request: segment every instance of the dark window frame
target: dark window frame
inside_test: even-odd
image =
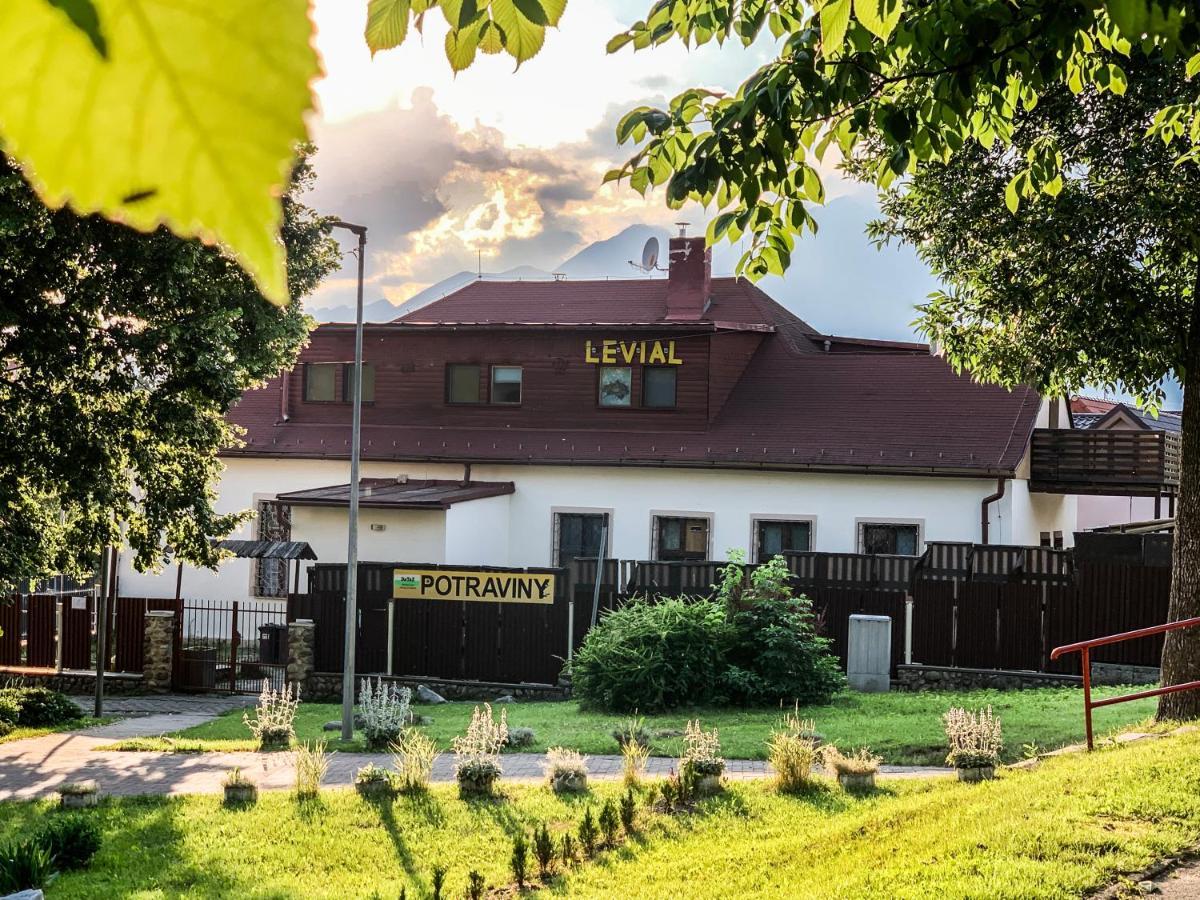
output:
[[[564,567],[570,565],[570,560],[561,560],[562,546],[562,526],[564,517],[574,517],[599,519],[602,529],[605,524],[609,525],[601,551],[607,559],[612,543],[611,512],[606,510],[564,509],[552,509],[553,544],[552,549],[552,566]]]
[[[260,558],[253,560],[251,593],[253,597],[265,599],[287,599],[289,590],[288,582],[290,563],[288,559]],[[257,540],[292,540],[292,507],[275,499],[256,499],[255,535]],[[263,588],[274,584],[276,592],[272,593]]]
[[[488,405],[482,386],[482,375],[485,367],[482,363],[462,362],[453,363],[447,362],[444,368],[444,401],[447,405],[458,406],[466,406],[471,407]],[[451,372],[453,368],[474,368],[476,372],[476,393],[477,399],[473,401],[459,400],[453,400],[451,393],[451,387],[452,383]]]
[[[339,403],[340,370],[345,363],[333,361],[307,361],[303,363],[302,378],[302,403]],[[311,371],[317,366],[330,367],[333,373],[333,382],[330,399],[312,399],[309,395]]]
[[[488,405],[513,408],[522,406],[524,399],[524,368],[523,364],[500,363],[490,364],[488,370]],[[504,401],[495,399],[495,388],[496,384],[495,375],[497,369],[516,369],[520,374],[520,378],[516,383],[520,392],[519,399],[515,401]]]
[[[783,548],[779,553],[798,552],[812,552],[815,533],[815,517],[798,516],[793,518],[773,517],[753,517],[753,560],[760,563],[768,560],[762,559],[762,526],[787,526],[806,525],[808,530],[808,546],[802,549],[790,548]]]
[[[652,513],[652,556],[654,560],[663,562],[705,560],[710,557],[714,526],[714,518],[710,515],[682,515],[666,513]],[[662,526],[665,521],[681,521],[684,529],[689,528],[691,523],[703,523],[705,531],[705,547],[697,557],[696,551],[681,550],[669,552],[674,555],[664,556],[662,541],[663,530]],[[681,542],[686,546],[686,536]]]
[[[637,408],[634,399],[637,393],[635,386],[637,379],[634,367],[629,365],[603,365],[597,367],[594,398],[597,408],[604,410],[627,410]],[[629,371],[629,402],[623,405],[605,404],[601,394],[603,383],[603,372],[609,369],[620,369]]]
[[[856,524],[858,549],[860,553],[878,553],[882,555],[888,555],[919,556],[922,552],[922,546],[925,542],[923,524],[915,521],[892,521],[869,519],[859,519]],[[900,553],[898,548],[890,553],[869,550],[867,546],[867,535],[865,531],[869,528],[911,529],[915,531],[914,550],[912,554]]]
[[[354,362],[342,363],[341,378],[341,394],[343,403],[353,403],[352,389],[353,383],[352,373],[354,368]],[[369,368],[371,375],[370,379],[371,395],[369,399],[364,395],[362,402],[366,405],[374,404],[377,385],[378,370],[374,362],[364,360],[362,365],[365,373]],[[366,379],[364,379],[364,389],[366,385]]]
[[[653,410],[671,410],[678,409],[678,366],[666,365],[647,365],[642,367],[641,388],[641,408]],[[647,374],[652,371],[661,371],[671,373],[673,377],[672,384],[672,399],[670,405],[652,405],[647,402],[647,387],[650,380]]]

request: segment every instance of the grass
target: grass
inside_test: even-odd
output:
[[[65,722],[55,726],[41,727],[18,727],[9,733],[0,737],[0,744],[21,739],[41,737],[46,735],[101,726],[115,721],[115,717],[103,717],[98,719],[86,717]]]
[[[1045,760],[1032,772],[1005,772],[996,782],[966,786],[949,779],[890,781],[872,795],[848,795],[824,780],[801,796],[782,796],[762,782],[737,784],[723,796],[702,803],[694,814],[672,819],[640,807],[640,835],[552,882],[542,896],[731,898],[773,896],[860,898],[989,897],[1033,898],[1078,896],[1200,839],[1200,732]],[[300,804],[289,793],[265,793],[255,807],[227,810],[216,797],[105,799],[91,815],[103,830],[103,845],[89,871],[62,874],[50,888],[50,900],[123,896],[147,900],[169,897],[324,898],[427,895],[434,865],[448,868],[445,897],[463,896],[469,870],[478,869],[492,888],[506,884],[512,834],[545,820],[556,836],[617,790],[612,783],[583,798],[559,799],[544,787],[508,786],[504,800],[464,803],[446,785],[423,797],[373,805],[348,790],[327,790],[316,803]],[[49,802],[0,804],[0,842],[27,832],[36,820],[56,814]]]
[[[890,764],[942,764],[946,754],[940,716],[953,704],[979,708],[990,705],[1003,721],[1007,761],[1021,758],[1025,744],[1050,749],[1083,740],[1082,691],[1075,688],[1050,688],[1024,691],[933,692],[874,694],[842,693],[830,705],[800,708],[800,717],[814,719],[819,732],[843,748],[867,745]],[[763,759],[768,733],[781,719],[780,709],[682,709],[669,714],[645,717],[647,727],[654,735],[653,754],[676,757],[681,751],[681,734],[687,719],[699,717],[706,728],[718,727],[726,758]],[[533,728],[538,741],[529,750],[540,753],[551,746],[561,746],[592,755],[619,753],[611,732],[622,716],[579,709],[575,702],[530,702],[507,706],[509,725]],[[207,723],[164,738],[133,739],[112,745],[111,749],[195,751],[220,750],[250,750],[256,748],[238,710]],[[330,750],[363,750],[361,741],[337,741],[337,733],[322,732],[323,723],[341,718],[337,704],[302,704],[295,723],[298,740],[330,739]],[[424,729],[442,749],[448,749],[452,737],[463,733],[475,703],[454,703],[416,708],[434,721]],[[1094,713],[1098,736],[1147,719],[1154,711],[1153,699],[1102,708]],[[1123,688],[1098,688],[1097,697],[1124,692]]]

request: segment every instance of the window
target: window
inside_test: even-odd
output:
[[[708,555],[709,519],[702,518],[656,516],[655,521],[655,555],[657,560],[705,560]]]
[[[757,520],[756,525],[756,562],[767,562],[776,555],[788,552],[811,551],[812,522],[807,520],[785,521]]]
[[[448,403],[475,404],[481,402],[480,391],[480,366],[473,364],[451,364],[446,366],[446,399]]]
[[[860,538],[861,552],[866,553],[901,555],[918,555],[920,540],[920,526],[916,524],[876,523],[865,522],[860,524]]]
[[[335,388],[336,372],[340,364],[335,363],[306,363],[304,369],[304,400],[312,402],[331,402],[336,399]]]
[[[255,597],[278,598],[286,598],[288,593],[287,579],[289,562],[285,559],[256,559],[254,563],[254,578],[253,591]],[[271,500],[258,501],[257,507],[258,517],[257,524],[258,540],[283,541],[291,540],[291,511],[290,506]]]
[[[362,366],[363,375],[362,400],[365,403],[375,402],[375,368],[374,363],[364,362]],[[343,369],[343,402],[353,402],[354,379],[354,363],[346,363]]]
[[[601,367],[599,374],[599,404],[604,407],[631,407],[632,395],[632,369],[628,367]]]
[[[643,368],[643,406],[649,408],[674,408],[676,404],[676,369],[672,367],[662,367],[657,366]]]
[[[565,566],[578,557],[595,558],[600,554],[602,535],[607,518],[605,513],[555,513],[555,542],[554,565]]]
[[[520,404],[522,400],[522,368],[518,366],[493,366],[491,370],[491,404]]]

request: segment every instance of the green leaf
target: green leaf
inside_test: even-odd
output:
[[[1186,75],[1189,79],[1195,76],[1200,70],[1200,53],[1197,53],[1188,60],[1186,67]]]
[[[854,0],[854,13],[857,20],[872,33],[884,41],[888,39],[898,23],[903,11],[903,0]]]
[[[840,49],[844,43],[850,20],[851,6],[852,0],[833,0],[821,8],[820,19],[823,53],[827,56]]]
[[[83,32],[88,38],[97,53],[104,58],[108,58],[107,43],[102,31],[97,11],[92,0],[47,0],[50,4],[62,10],[74,26]]]
[[[297,144],[306,138],[303,116],[312,106],[310,83],[319,73],[307,0],[263,0],[250,15],[243,0],[207,0],[200,9],[171,0],[94,0],[107,39],[108,59],[100,58],[88,37],[44,0],[5,0],[0,6],[0,128],[7,152],[20,161],[43,202],[52,207],[68,205],[82,214],[97,212],[146,232],[164,224],[179,235],[221,243],[254,278],[263,294],[278,304],[287,300],[285,253],[278,237],[282,213],[280,203]]]
[[[1005,195],[1005,203],[1010,212],[1014,214],[1018,211],[1020,203],[1020,196],[1018,184],[1025,173],[1017,173],[1009,182],[1006,188]]]
[[[444,45],[447,58],[454,72],[463,71],[473,63],[479,46],[479,31],[473,27],[464,29],[450,29],[446,35]]]
[[[519,64],[531,58],[539,52],[543,45],[545,36],[545,27],[529,19],[517,6],[515,0],[492,0],[491,6],[493,19],[505,34],[506,48]]]
[[[567,0],[541,0],[541,4],[546,18],[547,24],[552,27],[556,27],[565,11]]]
[[[544,27],[549,24],[549,20],[540,0],[513,0],[514,5],[521,14],[531,22]]]
[[[367,43],[372,55],[382,50],[391,49],[400,45],[406,37],[410,16],[411,0],[368,0],[368,15],[365,33]]]
[[[628,32],[623,32],[616,35],[610,39],[606,46],[606,52],[610,54],[614,53],[634,40],[634,36]]]

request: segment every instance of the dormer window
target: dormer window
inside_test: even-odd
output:
[[[306,363],[304,367],[304,399],[308,402],[332,402],[336,400],[336,373],[341,364],[337,363]]]
[[[603,407],[629,407],[632,403],[632,369],[628,367],[602,367],[599,371],[599,404]]]
[[[493,366],[491,370],[491,390],[490,399],[492,404],[505,405],[519,405],[522,400],[522,368],[518,366]]]
[[[666,366],[646,366],[643,371],[643,396],[642,405],[647,408],[663,409],[675,408],[677,403],[676,396],[677,372],[676,367]]]

